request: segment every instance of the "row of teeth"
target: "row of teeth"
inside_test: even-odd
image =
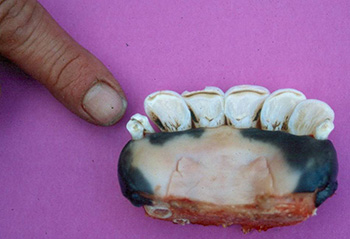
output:
[[[223,125],[230,125],[238,129],[247,128],[259,128],[264,130],[283,131],[298,135],[310,135],[318,139],[327,139],[330,133],[334,128],[334,112],[329,105],[321,101],[313,99],[307,99],[303,93],[294,89],[280,89],[270,94],[269,90],[261,86],[247,85],[233,86],[225,93],[220,89],[216,87],[207,87],[203,90],[190,92],[186,91],[180,95],[173,91],[160,91],[153,93],[146,98],[144,103],[145,111],[148,116],[159,128],[162,132],[170,132],[187,130],[192,128],[205,127],[217,127]],[[143,138],[145,134],[155,132],[149,122],[147,117],[139,114],[135,114],[131,118],[126,127],[134,140]]]

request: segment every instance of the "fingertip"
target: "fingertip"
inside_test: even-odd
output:
[[[116,123],[121,119],[125,112],[127,106],[127,102],[124,96],[119,93],[112,87],[106,82],[102,81],[97,81],[91,88],[87,90],[83,98],[82,103],[82,107],[85,112],[91,117],[96,124],[104,126],[108,126],[112,125]]]

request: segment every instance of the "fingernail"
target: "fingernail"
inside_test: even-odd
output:
[[[126,107],[126,100],[119,95],[115,90],[105,83],[99,82],[89,89],[85,95],[83,101],[83,107],[86,112],[99,123],[106,126],[111,125],[118,121],[123,115],[125,111]]]

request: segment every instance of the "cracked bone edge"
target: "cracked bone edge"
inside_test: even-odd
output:
[[[235,86],[229,89],[225,94],[225,101],[224,112],[227,120],[227,124],[235,127],[236,128],[246,128],[257,127],[257,123],[259,119],[259,113],[261,109],[263,103],[270,93],[268,89],[260,86],[250,85],[241,85],[239,86]]]
[[[274,131],[279,130],[287,131],[288,127],[288,121],[293,111],[297,104],[306,99],[305,95],[301,92],[294,89],[281,89],[276,91],[275,91],[266,98],[263,105],[260,116],[261,128],[264,130],[270,130]]]
[[[145,99],[144,104],[145,111],[149,118],[158,126],[161,131],[169,132],[180,131],[191,129],[191,114],[184,99],[177,93],[173,91],[158,91],[150,95]]]
[[[288,124],[288,131],[293,134],[298,135],[311,135],[320,140],[327,139],[329,135],[334,128],[333,122],[335,117],[334,112],[329,105],[322,101],[313,99],[309,99],[301,102],[296,106],[292,114]]]
[[[190,92],[186,91],[182,93],[182,97],[183,97],[191,113],[192,118],[195,128],[204,127],[215,127],[220,126],[225,124],[224,105],[224,94],[221,89],[214,87],[207,87],[203,90],[195,91]]]

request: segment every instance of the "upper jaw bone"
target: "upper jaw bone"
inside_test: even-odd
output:
[[[146,98],[144,102],[144,106],[146,113],[153,122],[159,127],[161,131],[170,131],[168,132],[177,131],[181,131],[186,130],[191,128],[191,115],[186,103],[182,97],[178,93],[171,91],[160,91],[153,93]]]
[[[202,127],[216,127],[225,124],[224,105],[224,94],[219,88],[213,87],[207,87],[203,90],[191,92],[185,91],[182,95],[190,110],[192,114],[192,118],[195,128]]]
[[[317,139],[327,139],[329,134],[335,128],[333,123],[334,119],[334,112],[329,105],[324,102],[318,100],[310,99],[301,102],[296,106],[292,114],[288,124],[288,131],[293,134],[298,135],[313,135]]]
[[[306,99],[305,95],[301,92],[293,89],[281,89],[274,92],[268,96],[263,105],[260,116],[261,124],[261,128],[264,130],[281,130],[286,131],[288,127],[288,120],[294,109],[297,104],[302,101]]]
[[[256,127],[259,117],[257,117],[264,101],[270,92],[265,88],[260,86],[248,85],[243,85],[239,86],[235,86],[229,89],[225,94],[225,110],[224,110],[228,125],[232,125],[237,128],[247,128]]]

